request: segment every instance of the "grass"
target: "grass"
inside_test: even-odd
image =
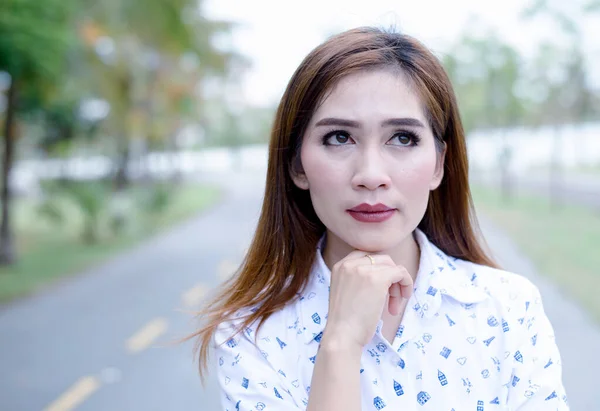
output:
[[[473,190],[474,201],[478,209],[506,231],[511,237],[532,260],[539,272],[549,277],[570,295],[581,303],[600,324],[600,300],[597,296],[597,291],[600,287],[600,214],[584,207],[570,206],[563,206],[553,209],[547,199],[533,196],[517,196],[507,203],[503,202],[498,191],[475,186]]]
[[[182,185],[171,194],[169,201],[162,212],[154,214],[147,214],[136,212],[136,224],[118,236],[105,233],[97,243],[87,244],[81,240],[79,224],[81,220],[72,205],[68,212],[69,218],[59,229],[40,217],[35,210],[37,205],[31,200],[18,199],[14,204],[18,262],[12,266],[0,268],[0,303],[5,303],[41,290],[61,279],[67,278],[85,269],[102,262],[138,244],[170,226],[186,219],[215,203],[220,197],[220,189],[210,186]],[[142,193],[144,189],[136,188],[131,191],[134,197]],[[65,209],[70,206],[64,203]]]

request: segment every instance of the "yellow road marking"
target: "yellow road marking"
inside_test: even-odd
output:
[[[218,269],[218,278],[223,281],[229,279],[239,267],[239,265],[227,260],[224,260],[219,264]]]
[[[101,386],[99,381],[96,377],[86,376],[81,378],[56,400],[44,409],[44,411],[68,411],[74,409],[97,390]]]
[[[208,291],[207,287],[200,283],[188,290],[182,295],[182,299],[185,306],[189,308],[195,307],[200,304],[200,303]]]
[[[147,348],[161,335],[167,330],[167,321],[163,318],[156,318],[150,322],[126,341],[126,348],[131,353],[137,353]]]

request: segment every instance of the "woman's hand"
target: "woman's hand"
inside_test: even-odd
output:
[[[329,341],[334,340],[336,345],[342,344],[363,347],[371,340],[384,308],[388,309],[391,315],[399,314],[402,298],[409,299],[413,288],[413,280],[405,268],[395,264],[388,255],[371,255],[373,263],[364,251],[353,251],[334,265],[332,270],[328,319],[323,339]],[[388,306],[384,306],[389,293]]]

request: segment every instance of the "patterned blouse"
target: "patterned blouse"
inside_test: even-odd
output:
[[[522,276],[447,256],[430,241],[422,231],[416,230],[415,235],[421,250],[420,265],[413,292],[395,337],[390,344],[383,336],[381,319],[371,341],[363,348],[360,372],[362,410],[445,410],[450,411],[569,410],[563,385],[561,359],[554,337],[553,328],[544,311],[538,288]],[[232,338],[233,330],[243,314],[221,324],[214,337],[218,376],[224,410],[273,410],[282,411],[306,409],[310,392],[311,379],[319,345],[327,319],[330,278],[330,271],[323,261],[321,250],[326,235],[319,242],[309,284],[299,298],[271,316],[256,335],[255,324]]]

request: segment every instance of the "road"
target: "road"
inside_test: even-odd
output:
[[[190,311],[218,284],[231,273],[242,257],[258,218],[264,178],[262,173],[214,173],[211,178],[227,188],[227,195],[219,205],[123,255],[31,297],[0,309],[0,411],[126,411],[175,410],[216,411],[220,409],[216,383],[210,378],[205,389],[201,387],[192,354],[193,342],[173,346],[168,343],[191,332],[195,325]],[[484,232],[495,253],[506,268],[527,275],[539,286],[563,356],[565,383],[573,410],[600,410],[600,392],[595,387],[595,370],[600,367],[600,362],[595,352],[600,346],[600,331],[582,310],[536,272],[531,264],[497,228],[484,219]]]
[[[213,379],[202,391],[192,356],[193,342],[173,346],[167,344],[190,333],[196,324],[188,311],[232,271],[240,261],[257,220],[261,194],[256,178],[246,180],[240,174],[223,182],[239,185],[227,195],[222,204],[104,265],[92,269],[39,294],[0,309],[0,411],[46,410],[61,411],[73,409],[80,411],[219,410]]]

